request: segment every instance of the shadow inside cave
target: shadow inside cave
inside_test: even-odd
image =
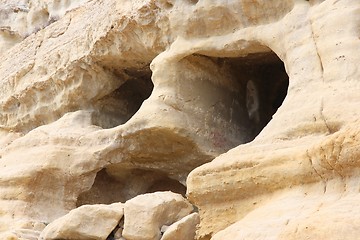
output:
[[[232,147],[252,141],[269,122],[286,97],[289,81],[283,62],[272,52],[250,54],[243,57],[210,57],[202,55],[192,55],[186,58],[184,66],[189,68],[189,72],[199,72],[201,80],[200,87],[196,86],[193,88],[202,91],[198,96],[204,96],[200,101],[207,101],[214,96],[222,102],[219,108],[214,107],[212,114],[217,113],[223,121],[228,121],[230,126],[237,131],[226,135],[231,137],[230,144],[226,145],[227,150]],[[103,203],[123,202],[140,194],[158,191],[171,191],[179,193],[185,196],[186,188],[182,183],[169,177],[158,169],[145,168],[140,166],[134,166],[130,168],[125,164],[112,164],[99,171],[96,176],[92,187],[87,191],[80,194],[77,200],[77,205]],[[131,71],[133,77],[109,95],[101,99],[94,105],[100,114],[99,123],[103,128],[110,128],[124,123],[130,119],[140,107],[143,101],[150,96],[153,89],[149,67]],[[177,90],[189,93],[189,86],[180,86]],[[214,81],[209,86],[205,86],[204,81]],[[194,79],[194,84],[198,84],[198,79]],[[207,79],[201,76],[212,76]],[[190,80],[187,84],[192,83]]]

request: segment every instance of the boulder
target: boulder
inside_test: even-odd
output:
[[[118,224],[123,215],[123,203],[115,203],[110,205],[101,204],[95,205],[84,205],[71,211],[66,215],[50,223],[42,232],[39,238],[45,240],[56,239],[76,239],[80,240],[99,239],[106,239]]]
[[[125,220],[124,224],[123,237],[128,240],[159,240],[161,237],[161,227],[164,225],[169,225],[181,219],[193,211],[193,206],[184,198],[179,194],[173,193],[169,191],[164,192],[158,192],[140,195],[126,202],[124,210]]]
[[[200,218],[198,213],[193,213],[189,215],[174,223],[167,228],[162,237],[161,240],[191,240],[195,239],[196,233],[196,228],[197,226],[200,222]]]

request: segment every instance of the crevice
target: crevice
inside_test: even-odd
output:
[[[323,158],[325,162],[330,168],[330,170],[334,171],[337,175],[339,175],[341,179],[344,179],[344,176],[330,163],[326,155],[325,151],[323,147],[319,147],[321,148],[319,149],[322,154]]]
[[[326,193],[327,187],[326,181],[322,175],[317,171],[314,165],[311,157],[308,150],[306,150],[306,155],[309,161],[311,167],[314,171],[320,178],[324,186],[324,190],[323,193]]]
[[[332,133],[332,132],[328,124],[323,112],[324,108],[324,105],[323,98],[321,98],[320,107],[320,114],[321,118],[324,123],[325,127],[327,128],[328,134]]]
[[[61,36],[66,33],[66,32],[71,24],[72,18],[70,13],[69,15],[69,19],[66,25],[66,28],[60,32],[56,32],[56,31],[52,33],[49,37],[50,38],[57,38]],[[44,27],[46,27],[55,22],[57,21],[52,17],[48,19],[50,20],[49,21],[47,26]],[[57,34],[54,34],[55,33]]]
[[[118,240],[125,239],[122,236],[122,234],[124,227],[125,216],[123,216],[119,223],[118,223],[114,229],[109,235],[106,239],[107,240]]]
[[[313,40],[314,44],[317,57],[319,61],[321,73],[321,78],[323,83],[325,80],[323,74],[324,76],[324,68],[322,59],[320,55],[318,45],[316,40],[316,36],[314,34],[314,29],[313,22],[311,18],[311,16],[309,16],[309,20],[311,31],[311,36]]]
[[[335,140],[334,145],[333,152],[336,152],[334,151],[335,149],[335,143],[338,142],[340,143],[338,144],[339,148],[336,154],[336,160],[339,161],[342,153],[344,140],[345,140],[345,137],[341,137],[340,135],[341,139],[342,140],[338,141],[338,139]],[[343,173],[343,168],[341,164],[339,164],[339,167]]]

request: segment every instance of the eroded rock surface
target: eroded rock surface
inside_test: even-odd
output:
[[[168,192],[156,192],[156,193],[140,195],[126,202],[124,210],[125,214],[124,227],[123,233],[124,238],[131,240],[131,239],[142,240],[160,240],[161,236],[161,227],[164,225],[170,225],[188,215],[193,211],[193,206],[179,194]]]
[[[166,228],[162,237],[161,240],[170,240],[174,239],[181,240],[195,239],[196,235],[196,230],[197,226],[200,222],[200,218],[198,213],[193,213],[183,218]]]
[[[359,226],[354,213],[359,199],[358,187],[359,85],[359,15],[360,3],[356,0],[282,0],[232,1],[212,0],[80,1],[0,1],[0,158],[0,239],[36,239],[45,226],[82,205],[135,201],[150,192],[173,191],[187,197],[199,210],[200,221],[196,239],[281,239],[332,238],[336,232],[338,239],[353,239]],[[169,225],[187,214],[155,227],[158,235],[163,225]],[[169,209],[158,214],[176,214]]]
[[[85,205],[71,211],[66,215],[57,219],[48,225],[46,227],[42,232],[39,239],[49,240],[52,239],[76,239],[80,240],[82,239],[86,240],[93,239],[106,239],[118,224],[124,213],[123,208],[125,207],[120,203],[114,203],[110,205]]]
[[[234,223],[231,227],[215,235],[212,239],[304,239],[308,238],[351,239],[357,232],[351,229],[358,223],[347,224],[345,215],[349,214],[349,219],[353,218],[346,206],[340,207],[344,210],[340,214],[336,208],[346,202],[356,212],[355,203],[359,197],[358,191],[351,186],[358,184],[358,124],[359,114],[356,109],[359,102],[358,88],[359,70],[356,64],[360,56],[351,49],[359,48],[357,12],[360,6],[357,1],[322,1],[313,6],[299,1],[288,15],[273,25],[263,26],[263,31],[258,37],[275,51],[284,61],[289,78],[289,86],[286,99],[270,122],[253,142],[235,148],[193,171],[188,178],[188,195],[190,200],[199,207],[201,219],[199,235],[207,239],[220,230]],[[327,231],[328,227],[335,231]]]
[[[73,10],[89,0],[48,0],[44,1],[34,0],[0,0],[0,56],[13,46],[32,34],[46,27],[64,16],[69,11]]]

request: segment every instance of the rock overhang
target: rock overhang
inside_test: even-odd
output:
[[[3,98],[3,128],[24,134],[45,131],[40,125],[49,124],[49,128],[60,126],[61,131],[78,128],[78,124],[62,127],[64,113],[70,112],[67,117],[83,116],[87,126],[79,136],[69,138],[60,133],[51,133],[45,142],[39,138],[39,145],[46,143],[49,148],[62,146],[67,151],[75,151],[77,159],[69,159],[70,166],[76,166],[72,172],[74,178],[67,178],[58,185],[69,185],[77,175],[84,177],[83,186],[70,191],[68,208],[75,205],[76,199],[81,193],[91,188],[97,173],[106,172],[117,179],[116,172],[126,169],[140,170],[139,177],[150,170],[150,179],[156,174],[165,175],[164,179],[185,182],[186,175],[193,169],[236,146],[251,141],[268,121],[273,119],[254,141],[233,150],[191,173],[188,192],[195,204],[202,204],[191,193],[208,193],[207,189],[195,184],[194,179],[209,169],[220,176],[229,179],[226,184],[248,186],[253,193],[271,191],[300,183],[299,176],[310,183],[319,180],[319,167],[312,168],[313,161],[319,159],[316,148],[309,150],[307,139],[316,145],[326,137],[342,129],[345,122],[354,120],[357,116],[328,107],[336,101],[335,84],[339,72],[332,70],[335,63],[339,63],[340,68],[352,69],[351,76],[342,86],[347,87],[351,96],[347,102],[352,106],[356,106],[356,87],[351,87],[351,79],[356,79],[357,72],[351,61],[357,58],[345,48],[356,42],[345,39],[335,45],[331,40],[322,45],[321,29],[328,27],[321,18],[321,10],[333,6],[342,8],[341,3],[326,1],[317,7],[315,2],[299,1],[257,1],[256,8],[245,1],[230,2],[225,6],[213,1],[213,7],[206,8],[206,1],[175,2],[171,1],[140,1],[120,6],[113,2],[92,4],[66,14],[64,18],[31,36],[13,48],[19,64],[9,67],[14,60],[5,58],[1,72],[5,78]],[[275,71],[263,70],[266,79],[278,75],[281,80],[280,88],[264,87],[265,81],[259,83],[267,90],[271,88],[275,97],[264,96],[255,84],[237,79],[239,74],[250,75],[251,79],[263,77],[253,73],[261,70],[244,71],[254,62],[263,66],[274,66]],[[77,49],[59,57],[47,47],[69,37],[68,31],[78,37],[76,30],[89,15],[98,19],[108,19],[94,29],[85,28],[84,34],[70,43]],[[202,233],[218,231],[221,224],[212,227],[210,221],[204,221],[206,211],[200,206],[201,225]],[[265,118],[256,113],[260,105],[256,100],[260,96],[270,109]],[[12,160],[6,153],[31,139],[25,137],[26,141],[14,141],[5,151],[3,163]],[[290,174],[278,178],[276,173],[282,169],[278,166],[294,167]],[[258,175],[237,175],[236,170],[257,169]],[[223,209],[226,216],[235,221],[243,215]],[[274,112],[279,106],[287,91],[286,72],[289,77],[288,95],[279,111],[273,116]],[[295,144],[301,145],[290,158],[285,151]],[[25,162],[40,156],[46,160],[48,155],[35,155],[36,150],[25,158]],[[268,185],[265,177],[279,182],[278,188]],[[327,51],[327,44],[343,47],[335,51]],[[233,172],[218,168],[217,164],[235,168]],[[204,177],[207,183],[222,186],[217,182]],[[133,101],[121,100],[125,91],[126,99],[136,96]],[[59,45],[58,52],[62,51],[70,45]],[[41,82],[34,81],[34,76],[39,73]],[[58,170],[66,172],[65,166],[59,164]],[[249,208],[244,207],[244,212],[254,209],[252,202]],[[106,11],[93,14],[94,9],[102,9]],[[225,165],[226,158],[235,159]],[[18,68],[24,70],[16,73],[11,71]],[[282,185],[285,179],[295,180]],[[30,45],[26,54],[20,53]],[[266,58],[275,59],[266,64]],[[232,205],[234,209],[239,209],[237,203]],[[219,197],[214,202],[225,200]],[[235,69],[246,69],[236,73]],[[253,128],[252,121],[258,122]],[[86,18],[78,17],[85,13]],[[352,34],[350,26],[347,33]],[[256,156],[249,154],[257,151]],[[210,14],[212,18],[203,17]],[[324,143],[324,148],[330,144]]]

